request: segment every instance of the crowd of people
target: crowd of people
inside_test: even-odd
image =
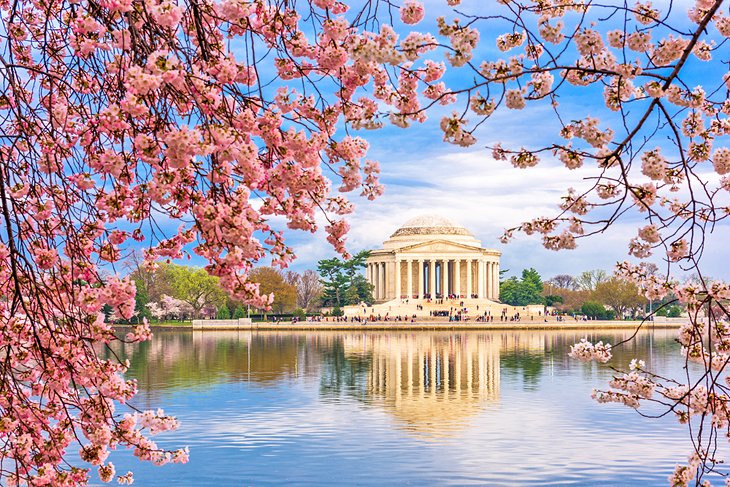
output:
[[[538,310],[537,316],[530,314],[522,315],[519,311],[509,315],[507,306],[501,309],[499,314],[492,314],[492,309],[480,309],[480,305],[475,305],[471,310],[465,306],[465,300],[460,300],[457,307],[455,301],[460,297],[456,295],[449,295],[448,297],[454,305],[444,309],[433,309],[429,311],[429,319],[438,321],[459,322],[471,321],[480,323],[513,322],[541,320],[548,322],[549,317],[559,322],[565,321],[566,317],[553,310],[544,314]],[[289,318],[272,318],[273,323],[289,322],[293,324],[305,321],[312,323],[328,322],[333,323],[365,323],[388,322],[395,323],[416,322],[425,318],[416,314],[391,314],[391,308],[384,314],[375,312],[375,307],[368,306],[363,303],[361,309],[363,314],[350,316],[334,316],[322,315],[310,316],[305,318],[296,316]],[[444,299],[438,298],[432,302],[429,298],[426,303],[437,304],[444,304]],[[579,315],[571,316],[577,321],[585,321],[589,318]],[[416,311],[424,311],[424,304],[415,304]],[[402,299],[400,304],[408,304],[409,299]],[[527,307],[522,310],[527,311]]]
[[[319,323],[325,322],[334,323],[343,323],[408,322],[414,323],[419,319],[416,314],[406,315],[374,314],[374,308],[370,314],[365,313],[361,316],[327,316],[319,315],[306,317],[306,319],[296,316],[286,319],[275,316],[271,318],[272,323],[276,324],[285,322],[293,324],[302,322]],[[482,323],[495,323],[495,316],[488,311],[484,311],[475,315],[470,315],[467,308],[460,306],[447,309],[429,311],[429,318],[447,318],[449,322],[464,322],[472,320]],[[549,316],[559,322],[563,322],[571,316],[575,321],[587,321],[591,319],[582,315],[566,316],[552,313],[548,315],[540,315],[547,323]],[[519,322],[523,319],[519,312],[509,316],[504,308],[498,318],[499,322]],[[531,315],[527,317],[530,321],[540,318]],[[417,305],[418,310],[423,310],[423,306]]]

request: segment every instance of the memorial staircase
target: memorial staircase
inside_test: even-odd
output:
[[[481,315],[486,311],[491,315],[497,317],[505,310],[508,315],[526,311],[521,307],[515,307],[484,298],[463,298],[457,299],[430,300],[426,299],[395,299],[370,305],[347,306],[343,308],[346,316],[361,316],[368,317],[372,315],[376,316],[393,318],[397,316],[411,318],[414,314],[419,320],[428,319],[439,321],[448,320],[448,317],[433,316],[434,312],[465,308],[465,314],[472,320]]]

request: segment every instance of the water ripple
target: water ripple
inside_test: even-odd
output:
[[[575,332],[502,331],[463,333],[214,333],[208,334],[158,333],[153,346],[135,349],[130,355],[141,392],[137,400],[144,407],[162,407],[182,419],[180,430],[159,437],[164,447],[191,446],[191,461],[188,465],[157,468],[137,464],[130,454],[120,453],[113,459],[119,471],[137,470],[137,485],[182,485],[186,486],[349,485],[476,485],[504,486],[595,485],[664,485],[675,464],[685,461],[690,449],[683,429],[671,417],[651,421],[622,406],[597,404],[589,399],[591,388],[604,386],[613,372],[605,367],[575,363],[564,356],[569,345],[580,338]],[[676,374],[682,367],[671,332],[658,330],[641,334],[628,350],[617,351],[617,364],[639,356],[663,373]],[[601,333],[600,339],[616,342],[623,334]]]

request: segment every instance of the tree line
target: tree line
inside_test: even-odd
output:
[[[522,270],[520,279],[514,276],[500,281],[500,301],[515,306],[524,306],[532,304],[540,304],[554,307],[563,313],[582,314],[595,319],[608,319],[643,316],[655,311],[657,316],[679,316],[683,310],[674,303],[675,299],[673,295],[668,295],[657,301],[648,301],[642,294],[636,284],[620,277],[609,275],[606,271],[599,269],[585,271],[575,276],[567,274],[559,274],[544,282],[541,276],[534,268]]]
[[[275,294],[270,310],[250,308],[242,302],[231,298],[221,285],[218,277],[210,275],[204,268],[167,263],[160,264],[154,269],[147,268],[139,254],[134,254],[124,263],[137,287],[135,316],[128,321],[137,322],[143,318],[159,321],[204,318],[233,319],[245,317],[251,313],[297,314],[316,313],[323,307],[331,307],[337,315],[343,306],[362,303],[373,304],[372,287],[361,272],[370,251],[361,251],[348,260],[336,258],[320,260],[316,271],[309,269],[300,273],[289,270],[284,271],[266,266],[254,268],[250,274],[250,280],[259,283],[260,294]],[[109,309],[107,315],[110,321],[123,321]]]
[[[333,315],[341,314],[343,306],[373,303],[373,287],[362,273],[369,251],[361,251],[347,260],[336,258],[319,260],[316,271],[310,269],[302,272],[286,271],[264,266],[251,270],[251,279],[259,284],[261,294],[275,294],[270,310],[249,307],[245,304],[230,297],[220,284],[218,277],[210,275],[205,269],[168,263],[161,264],[151,271],[142,265],[142,260],[133,256],[126,262],[137,288],[135,321],[145,318],[159,321],[201,318],[235,319],[245,317],[251,313],[296,314],[317,313],[323,307],[331,308]],[[654,310],[658,316],[679,316],[682,310],[674,302],[672,295],[651,303],[644,298],[635,284],[600,269],[588,270],[577,275],[559,274],[545,281],[536,269],[531,268],[522,270],[520,277],[500,278],[500,301],[513,306],[522,306],[540,304],[554,307],[561,312],[584,315],[597,319],[608,319],[643,316]],[[118,317],[109,310],[108,316],[111,321],[119,321]]]
[[[260,313],[267,310],[255,308],[250,309],[246,304],[230,297],[220,284],[219,278],[208,273],[204,268],[187,266],[168,263],[159,265],[153,271],[145,268],[139,259],[132,258],[126,263],[131,270],[130,277],[134,280],[137,289],[134,321],[144,318],[162,321],[201,318],[235,319],[245,317],[251,312]],[[270,312],[277,314],[293,314],[317,311],[321,305],[323,287],[316,272],[312,270],[306,270],[301,273],[293,271],[283,271],[271,267],[262,266],[253,269],[250,274],[252,281],[258,282],[261,294],[275,294]],[[111,321],[116,321],[116,316],[110,315]]]

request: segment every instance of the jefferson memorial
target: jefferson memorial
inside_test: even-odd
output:
[[[494,249],[483,248],[480,242],[465,228],[444,217],[432,215],[423,215],[408,220],[385,241],[382,249],[373,250],[366,262],[366,278],[374,287],[373,296],[377,304],[393,300],[455,299],[462,300],[472,299],[498,301],[499,295],[499,269],[501,252]]]

